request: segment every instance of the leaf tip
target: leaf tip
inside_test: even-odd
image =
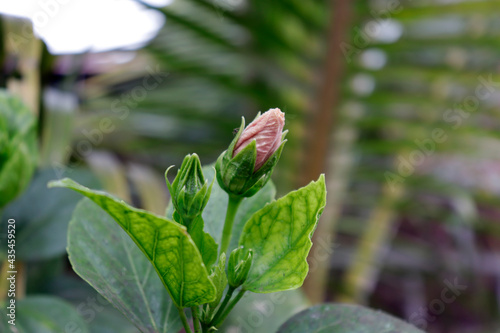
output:
[[[66,187],[66,185],[65,183],[70,179],[66,178],[62,178],[64,179],[52,180],[47,183],[47,188],[62,187]]]

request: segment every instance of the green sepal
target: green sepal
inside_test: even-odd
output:
[[[273,171],[280,158],[282,151],[287,140],[284,140],[274,154],[270,156],[266,162],[257,172],[253,174],[251,178],[247,180],[247,184],[254,184],[242,195],[245,197],[250,197],[257,193],[261,188],[265,186],[271,177]],[[283,134],[286,135],[286,133]]]
[[[225,162],[226,156],[219,158],[216,164],[217,178],[220,186],[229,193],[236,195],[241,195],[246,191],[245,187],[248,181],[252,176],[257,154],[255,139],[233,158],[227,162]],[[224,154],[228,155],[229,151]]]
[[[257,153],[256,144],[255,140],[251,141],[246,147],[235,156],[231,158],[236,143],[243,128],[240,128],[238,135],[234,138],[227,151],[223,152],[217,160],[215,167],[216,168],[217,180],[221,188],[225,190],[228,194],[238,197],[251,197],[261,189],[268,182],[277,163],[278,162],[285,144],[287,140],[284,139],[288,131],[284,132],[281,139],[282,141],[279,147],[268,159],[260,169],[254,172],[255,164]],[[244,120],[241,125],[244,126]]]
[[[240,127],[237,133],[230,144],[227,150],[228,153],[225,162],[228,162],[232,158],[234,150],[234,148],[240,137],[245,127],[245,120],[243,116]]]
[[[229,258],[228,265],[228,282],[231,287],[236,288],[243,284],[246,280],[248,276],[252,263],[253,254],[252,250],[247,251],[241,246],[232,251]]]

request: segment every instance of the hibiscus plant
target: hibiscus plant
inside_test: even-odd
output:
[[[221,154],[214,166],[202,166],[196,153],[186,156],[173,181],[166,180],[172,201],[163,217],[134,207],[104,192],[89,189],[68,178],[50,182],[49,186],[70,188],[86,196],[75,209],[69,228],[68,243],[69,257],[75,271],[127,317],[141,332],[216,332],[238,302],[247,292],[269,293],[295,289],[301,286],[308,272],[307,257],[312,245],[311,238],[326,203],[326,191],[324,175],[306,186],[274,200],[274,186],[270,179],[285,144],[284,115],[278,108],[258,115],[246,128],[244,119],[228,149]],[[382,315],[355,307],[342,307],[330,305],[313,308],[297,316],[282,326],[278,332],[306,332],[330,325],[329,318],[347,318],[346,324],[338,326],[337,332],[352,332],[344,325],[367,325],[376,329],[374,322],[366,321],[360,324],[356,318],[367,315],[378,318]],[[376,322],[386,328],[388,323],[402,332],[417,332],[404,323],[386,315]],[[314,320],[322,315],[324,320]]]

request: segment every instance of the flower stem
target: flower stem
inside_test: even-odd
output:
[[[236,288],[229,286],[228,290],[223,301],[219,307],[216,313],[211,321],[209,326],[213,326],[212,322],[218,321],[219,318],[222,314],[225,308],[229,302]]]
[[[201,333],[201,329],[199,317],[199,308],[200,307],[196,306],[191,307],[191,308],[193,319],[193,321],[195,333]]]
[[[219,258],[222,253],[226,253],[227,258],[228,257],[227,252],[231,239],[232,229],[234,223],[234,219],[239,206],[243,198],[234,196],[229,194],[229,197],[226,215],[221,241],[221,246],[219,254]]]
[[[177,307],[182,323],[186,333],[192,333],[191,329],[188,322],[187,318],[185,314],[184,309]]]
[[[218,327],[223,322],[234,307],[241,299],[246,291],[245,289],[241,289],[239,293],[237,295],[229,304],[222,314],[221,313],[217,319],[215,316],[212,325],[216,327]]]

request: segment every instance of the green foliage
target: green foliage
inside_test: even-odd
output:
[[[335,304],[325,304],[312,307],[299,313],[291,318],[278,329],[277,333],[375,333],[422,333],[424,332],[408,324],[401,320],[380,311],[376,311],[357,305]]]
[[[19,99],[11,96],[6,91],[0,90],[0,194],[0,209],[23,192],[29,183],[35,168],[37,162],[38,152],[36,137],[36,119],[27,107],[23,105]]]
[[[120,311],[142,332],[177,332],[182,326],[173,302],[166,291],[159,277],[154,272],[154,268],[147,258],[139,249],[132,240],[108,214],[97,205],[88,199],[83,199],[75,210],[69,226],[68,243],[68,251],[70,260],[74,270],[78,274]]]
[[[175,303],[183,315],[182,308],[192,307],[196,317],[199,304],[206,304],[200,317],[206,327],[218,326],[241,298],[245,290],[260,292],[271,292],[296,288],[301,285],[307,273],[306,256],[312,244],[310,238],[325,204],[326,190],[323,175],[319,180],[278,200],[267,204],[261,209],[254,212],[241,232],[240,247],[230,254],[227,279],[225,271],[226,256],[222,254],[219,263],[212,270],[209,277],[204,262],[210,265],[215,261],[217,246],[212,237],[204,231],[204,220],[199,216],[190,222],[188,228],[169,220],[132,207],[103,192],[91,190],[67,178],[49,183],[49,187],[63,187],[72,189],[90,198],[81,202],[75,210],[70,225],[68,251],[75,271],[104,296],[132,321],[142,331],[163,329],[173,321],[169,318],[157,318],[154,314],[171,313],[162,307],[170,308]],[[263,196],[256,196],[254,200],[250,199],[243,216],[263,206],[268,196],[275,196],[271,185]],[[159,283],[150,275],[153,267],[172,298],[173,303],[162,298],[158,301]],[[104,212],[105,210],[123,229],[131,239],[113,229],[117,227]],[[217,308],[229,279],[231,287],[222,304]],[[230,302],[234,289],[244,283],[244,289]],[[132,239],[146,256],[142,256],[136,247],[130,246]],[[151,276],[153,280],[145,290],[147,279]],[[216,209],[212,211],[212,215],[223,214]],[[254,267],[252,261],[254,252],[256,253]],[[183,326],[188,325],[184,317]]]
[[[208,275],[207,269],[204,264],[200,253],[192,239],[187,232],[184,226],[142,210],[134,208],[114,198],[103,192],[90,190],[69,179],[50,182],[50,187],[63,187],[70,188],[90,198],[113,217],[134,241],[151,262],[177,307],[188,307],[213,301],[216,291]]]
[[[239,243],[244,249],[253,250],[253,263],[246,281],[243,286],[247,290],[260,293],[265,293],[293,289],[301,286],[308,272],[307,256],[312,245],[311,238],[313,232],[326,203],[326,194],[324,174],[318,180],[267,205],[252,216],[243,229]]]
[[[17,302],[16,315],[16,327],[19,332],[32,332],[43,333],[66,332],[71,331],[85,333],[90,333],[88,326],[72,305],[57,298],[45,296],[31,296]]]
[[[209,233],[204,232],[204,222],[202,216],[197,216],[190,224],[187,230],[197,247],[203,259],[203,261],[206,267],[210,268],[214,263],[217,259],[218,248],[217,244]]]
[[[211,280],[216,287],[217,293],[215,300],[207,305],[204,316],[206,322],[211,321],[213,313],[220,302],[222,298],[224,291],[227,286],[228,282],[225,269],[226,263],[226,256],[223,252],[220,257],[217,265],[213,267],[210,277]]]
[[[36,170],[30,185],[22,195],[5,207],[3,218],[0,222],[1,230],[7,230],[5,226],[9,217],[16,220],[16,256],[18,260],[31,261],[49,259],[66,253],[68,224],[72,213],[81,197],[78,193],[71,193],[63,189],[47,189],[47,182],[58,176],[52,169]],[[70,170],[70,175],[77,181],[99,187],[99,183],[89,171],[80,168]],[[7,231],[0,233],[0,239],[7,236]],[[0,252],[0,257],[6,254]]]

